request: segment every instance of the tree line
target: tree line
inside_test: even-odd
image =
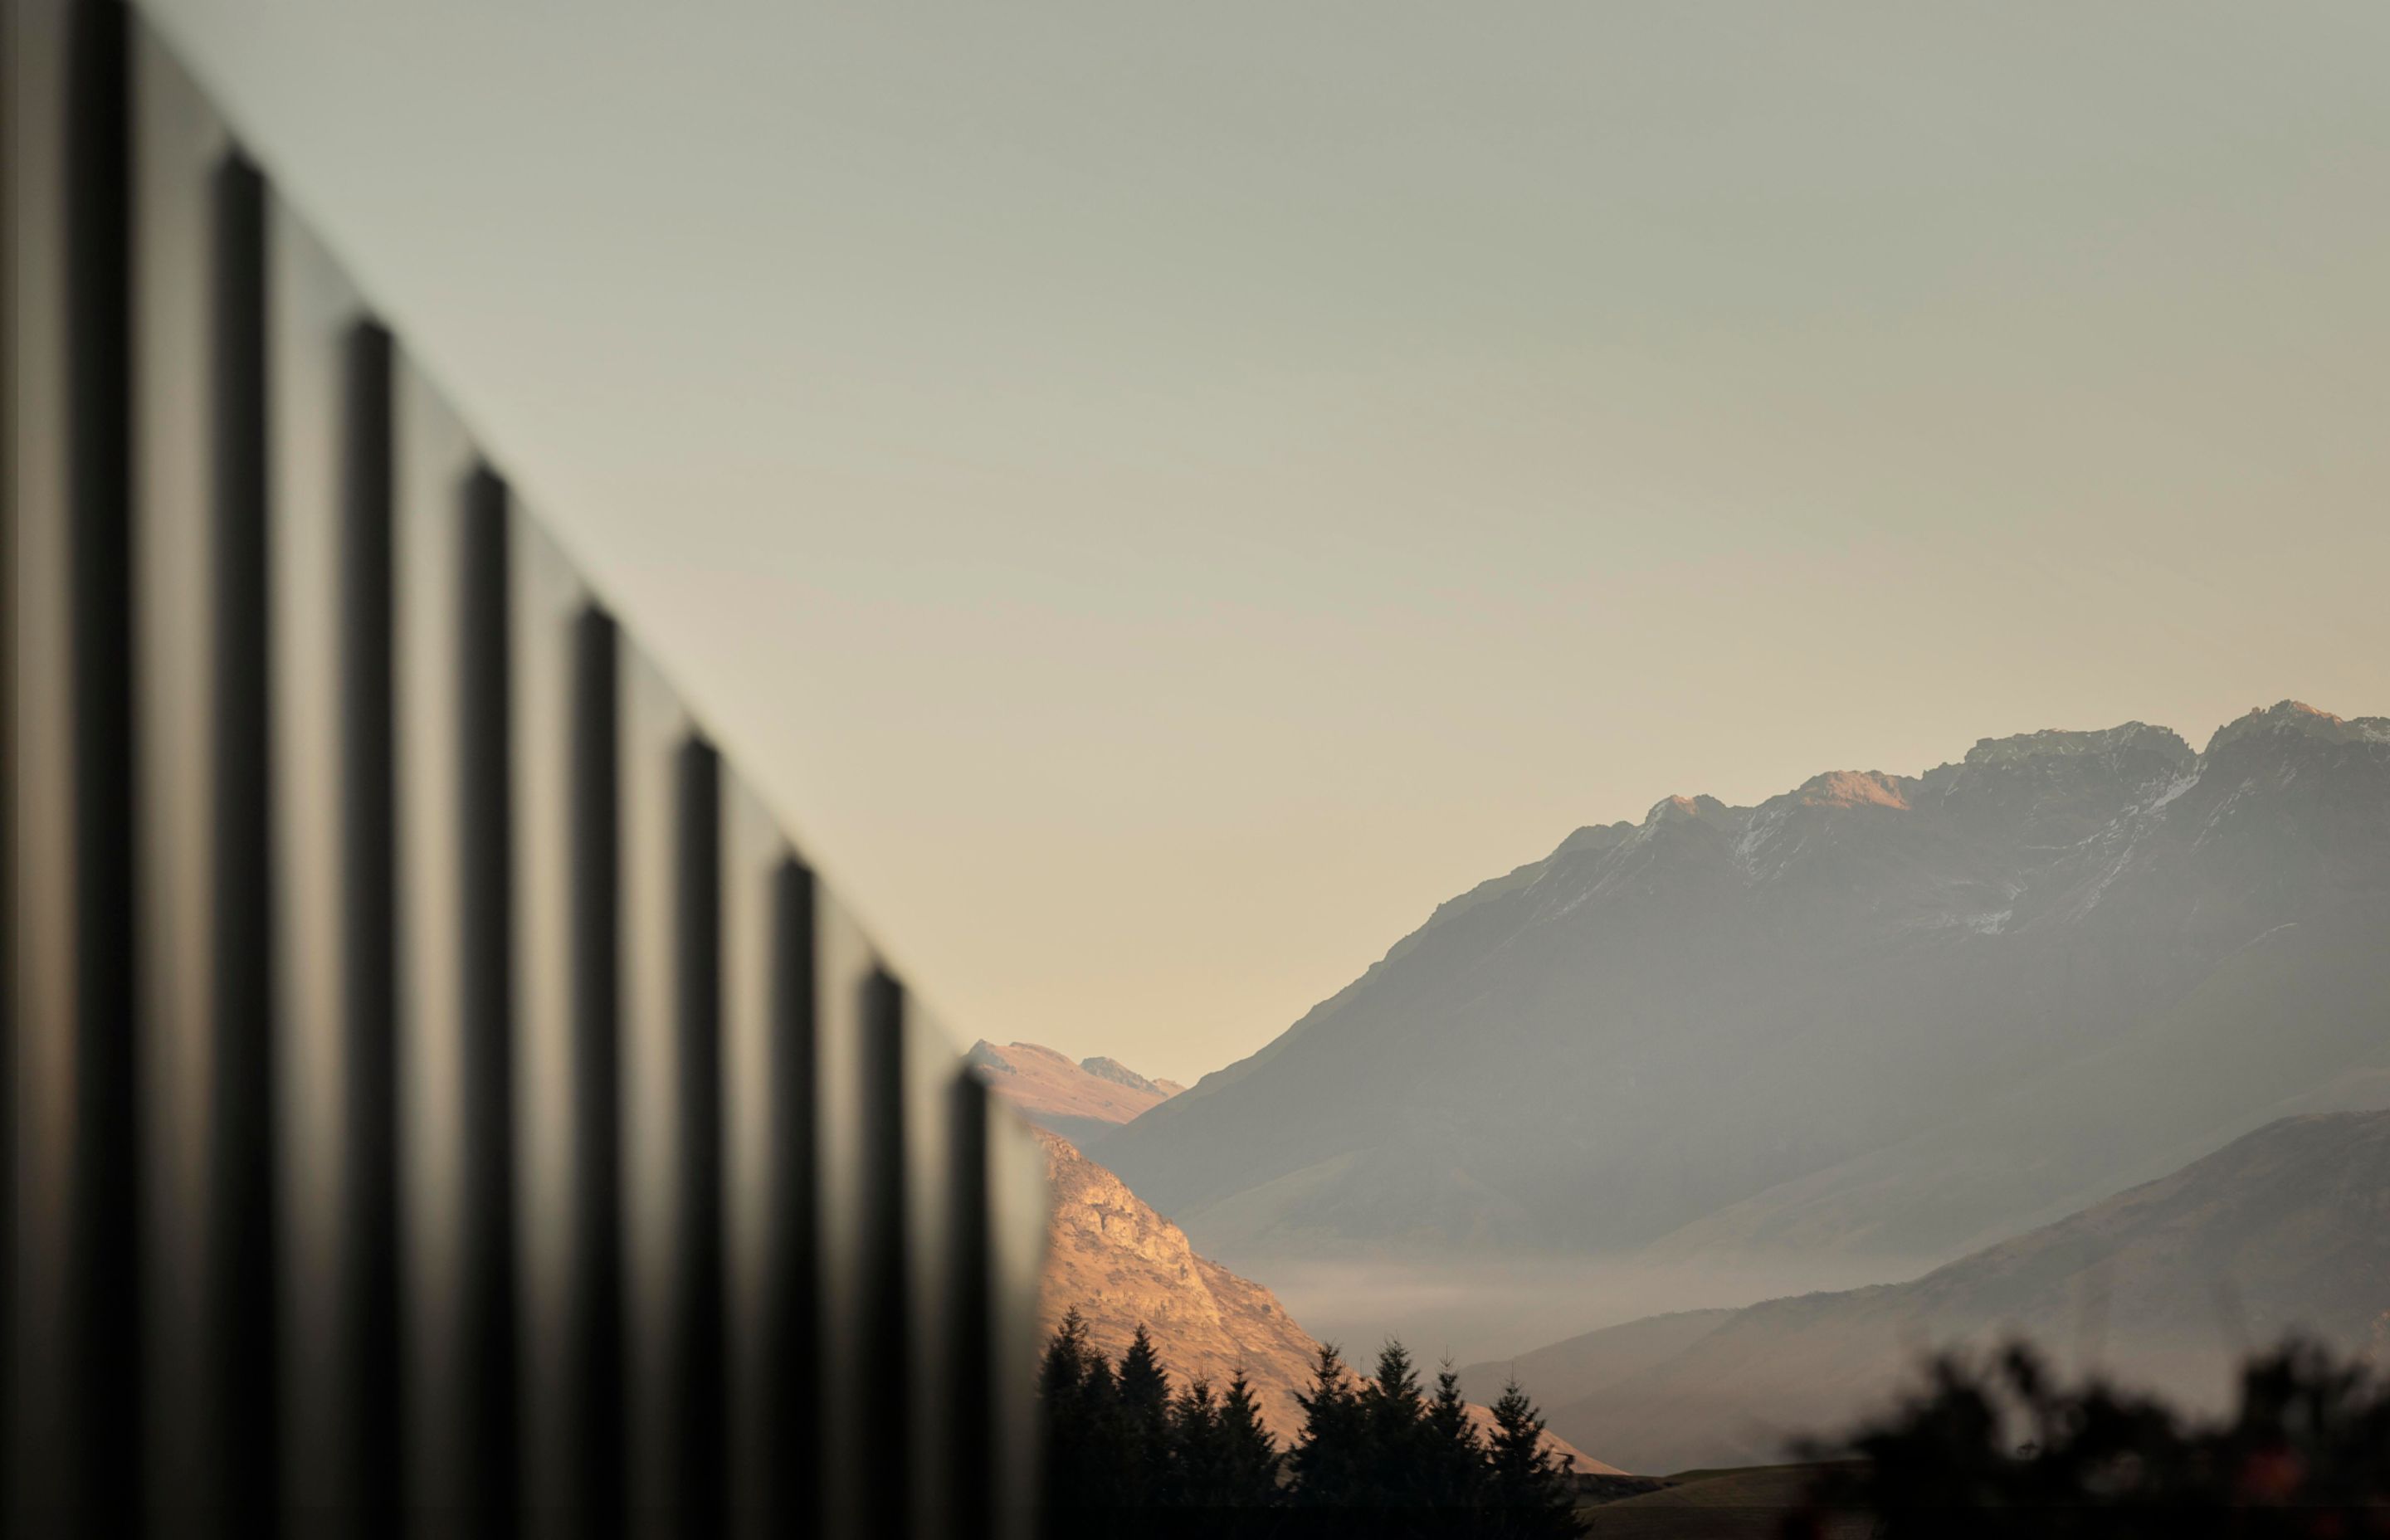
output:
[[[2029,1345],[2014,1344],[1985,1359],[1948,1354],[1929,1362],[1925,1383],[1888,1411],[1805,1452],[1822,1464],[1805,1509],[1788,1517],[1786,1534],[1804,1538],[1834,1533],[1837,1515],[1860,1519],[1880,1540],[1952,1540],[2016,1536],[2161,1540],[2206,1535],[2345,1537],[2390,1534],[2390,1381],[2374,1366],[2295,1339],[2244,1364],[2234,1406],[2215,1418],[2184,1415],[2162,1400],[2095,1379],[2066,1384]]]
[[[1200,1377],[1175,1390],[1142,1324],[1116,1367],[1092,1344],[1084,1317],[1073,1308],[1048,1342],[1040,1365],[1038,1389],[1046,1439],[1044,1480],[1049,1533],[1059,1536],[1143,1535],[1180,1531],[1213,1535],[1309,1534],[1330,1528],[1392,1536],[1483,1536],[1489,1540],[1561,1540],[1580,1534],[1570,1468],[1541,1441],[1546,1421],[1514,1381],[1493,1407],[1493,1428],[1481,1436],[1447,1362],[1428,1391],[1402,1344],[1390,1341],[1367,1378],[1346,1367],[1334,1345],[1321,1347],[1308,1392],[1296,1392],[1304,1421],[1291,1447],[1281,1451],[1265,1423],[1256,1393],[1240,1368],[1222,1392]]]

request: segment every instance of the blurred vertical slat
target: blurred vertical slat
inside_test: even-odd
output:
[[[7,0],[5,45],[8,223],[8,454],[10,789],[10,1102],[4,1130],[9,1147],[8,1495],[20,1518],[55,1517],[73,1495],[68,1470],[71,1354],[61,1328],[69,1281],[66,1238],[72,1178],[75,912],[75,844],[71,833],[77,787],[72,737],[67,360],[72,333],[67,310],[66,148],[67,0]]]
[[[575,1084],[574,973],[572,843],[575,836],[574,776],[574,627],[587,597],[562,555],[519,508],[509,517],[511,718],[514,833],[517,1176],[520,1199],[524,1499],[539,1531],[579,1534],[576,1444],[580,1372],[576,1327],[583,1311],[576,1225],[585,1217],[577,1201],[579,1120]]]
[[[218,1491],[228,1523],[252,1523],[279,1499],[280,1379],[275,1113],[271,676],[266,380],[266,208],[263,179],[245,158],[229,152],[211,177],[213,250],[211,527],[213,545],[212,834],[210,905],[213,1058],[209,1097],[207,1315],[209,1376],[216,1409]]]
[[[735,839],[731,889],[742,895],[731,927],[731,977],[753,995],[736,1006],[736,1131],[730,1190],[736,1192],[736,1298],[741,1310],[736,1333],[738,1491],[751,1536],[815,1530],[825,1519],[825,1408],[822,1405],[822,1253],[820,1187],[820,921],[814,874],[786,850],[776,829],[759,829]],[[748,828],[768,821],[761,808],[752,808]]]
[[[914,1345],[915,1296],[912,1285],[907,1168],[909,1112],[905,992],[900,982],[883,969],[875,969],[861,985],[860,1040],[854,1090],[861,1110],[858,1264],[861,1290],[852,1320],[862,1360],[854,1415],[862,1431],[861,1469],[868,1530],[898,1536],[908,1533],[917,1449]]]
[[[815,1169],[817,1309],[813,1348],[819,1372],[805,1411],[819,1433],[820,1511],[826,1534],[841,1537],[878,1534],[885,1527],[867,1467],[871,1432],[861,1417],[867,1386],[877,1368],[867,1360],[868,1346],[859,1329],[867,1293],[865,1236],[869,1198],[866,1135],[870,1123],[863,1099],[867,984],[878,972],[869,941],[846,907],[816,883],[813,894],[816,942],[815,1015],[816,1125],[811,1145]]]
[[[351,1008],[358,995],[351,911],[357,851],[346,823],[351,700],[344,677],[345,346],[362,314],[357,297],[305,228],[269,199],[267,316],[268,510],[275,947],[275,1055],[277,1078],[285,1495],[304,1523],[327,1533],[346,1513],[360,1476],[354,1400],[356,1262],[349,1243],[354,1148],[348,1112]]]
[[[84,1526],[116,1533],[135,1522],[140,1486],[124,1473],[139,1468],[143,1368],[137,1049],[138,949],[132,541],[130,16],[121,4],[84,0],[69,17],[67,72],[67,379],[69,664],[72,683],[74,988],[73,1115],[65,1336],[71,1357],[70,1464]]]
[[[150,1346],[147,1497],[155,1527],[199,1534],[217,1505],[212,1475],[220,1467],[209,1321],[211,1099],[217,1028],[213,877],[221,866],[214,823],[219,783],[218,547],[213,405],[225,399],[213,371],[218,298],[237,281],[246,301],[259,271],[251,250],[221,252],[214,191],[226,137],[198,91],[152,39],[135,43],[135,542],[138,611],[138,728],[144,746],[140,787],[143,1096],[146,1110],[144,1243],[148,1254],[145,1327]]]
[[[356,1512],[361,1533],[392,1534],[402,1490],[398,1153],[397,1149],[395,721],[393,531],[393,348],[380,326],[360,321],[342,339],[339,682],[341,754],[343,1112],[346,1144],[342,1203],[344,1429],[350,1439],[353,1483],[342,1500]]]
[[[996,1452],[994,1446],[992,1248],[989,1204],[991,1149],[990,1092],[976,1073],[947,1063],[944,1165],[940,1176],[944,1206],[943,1276],[931,1297],[941,1304],[940,1404],[944,1413],[944,1534],[956,1540],[991,1540]]]
[[[618,1534],[626,1489],[624,1469],[625,1405],[623,1182],[621,795],[621,638],[611,617],[593,605],[576,617],[572,641],[571,815],[572,1044],[575,1139],[573,1246],[576,1280],[570,1351],[575,1366],[572,1460],[576,1464],[581,1534],[598,1537]]]
[[[459,1520],[470,1534],[511,1534],[520,1510],[519,1283],[515,1135],[514,829],[511,719],[513,706],[509,502],[507,486],[487,468],[476,468],[462,487],[458,543],[456,724],[459,900],[456,913],[460,993],[458,1022],[461,1186],[458,1351],[464,1379],[455,1406],[465,1427]]]
[[[118,1534],[134,1521],[140,1483],[125,1477],[140,1448],[141,1310],[135,1012],[137,1003],[131,519],[129,19],[116,5],[20,0],[8,8],[6,39],[10,231],[13,802],[14,1040],[15,1341],[10,1370],[17,1501],[71,1512],[72,1528]]]
[[[1038,1296],[1047,1238],[1048,1200],[1043,1149],[1012,1108],[991,1108],[988,1183],[989,1282],[993,1313],[991,1389],[996,1443],[993,1513],[1000,1540],[1025,1540],[1036,1531],[1041,1444],[1034,1392],[1034,1370],[1041,1345],[1037,1332]]]
[[[820,1092],[821,936],[818,887],[814,873],[792,856],[783,858],[773,870],[770,901],[771,948],[767,1029],[770,1047],[764,1203],[769,1227],[763,1253],[761,1345],[763,1508],[767,1529],[808,1530],[826,1520],[823,1461],[827,1444],[823,1379],[823,1276],[826,1255],[821,1235]]]
[[[693,734],[677,750],[675,771],[674,976],[676,1100],[675,1235],[672,1248],[679,1276],[675,1300],[673,1356],[678,1367],[678,1418],[675,1428],[677,1533],[715,1534],[721,1529],[726,1473],[726,1272],[725,1264],[723,1024],[723,776],[719,756],[708,741]]]
[[[726,796],[723,824],[723,1051],[728,1479],[738,1534],[758,1537],[785,1534],[798,1523],[795,1494],[807,1490],[788,1391],[807,1378],[796,1354],[793,1318],[809,1314],[794,1232],[811,1227],[809,1218],[787,1190],[787,1183],[808,1181],[805,1156],[791,1157],[784,1133],[808,1134],[812,948],[809,877],[792,863],[773,819],[749,789],[734,783]],[[802,888],[789,892],[791,873]]]
[[[625,649],[621,676],[621,812],[624,930],[622,947],[626,1354],[630,1426],[626,1495],[639,1534],[675,1534],[673,1516],[680,1493],[678,1429],[684,1410],[679,1325],[687,1277],[676,1249],[682,1238],[680,1043],[676,1028],[682,1001],[676,969],[681,918],[677,911],[680,755],[690,730],[687,713],[650,664],[634,649]]]
[[[16,481],[18,301],[15,112],[20,83],[14,66],[18,20],[12,0],[0,0],[0,1522],[20,1521],[15,1477],[17,1239],[16,1146],[19,1123],[16,1107],[17,930],[17,782],[15,752],[16,674]]]
[[[957,1278],[955,1195],[949,1184],[955,1170],[953,1083],[959,1065],[937,1020],[919,995],[908,990],[905,995],[901,1027],[904,1143],[905,1281],[906,1358],[910,1369],[907,1471],[911,1534],[935,1537],[954,1532],[952,1476],[958,1444],[953,1378],[962,1345],[952,1335],[959,1321],[949,1306],[948,1290]]]
[[[428,1540],[461,1533],[476,1457],[465,1302],[469,1177],[465,1167],[464,919],[466,877],[460,685],[464,670],[462,600],[465,522],[459,501],[477,463],[468,435],[432,388],[403,361],[397,369],[393,551],[397,653],[396,689],[401,944],[396,970],[405,1278],[403,1393],[405,1482],[414,1532]]]

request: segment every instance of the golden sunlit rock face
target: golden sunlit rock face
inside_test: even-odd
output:
[[[1268,1290],[1195,1253],[1183,1232],[1139,1200],[1111,1173],[1086,1159],[1069,1140],[1040,1131],[1047,1154],[1052,1206],[1048,1256],[1041,1299],[1041,1328],[1049,1335],[1071,1307],[1080,1310],[1095,1345],[1116,1361],[1142,1322],[1151,1334],[1176,1386],[1201,1376],[1223,1390],[1240,1366],[1252,1382],[1268,1425],[1284,1441],[1302,1422],[1292,1392],[1307,1382],[1318,1344],[1290,1317]]]

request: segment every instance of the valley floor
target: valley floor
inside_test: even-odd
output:
[[[1808,1465],[1770,1466],[1685,1471],[1670,1478],[1663,1489],[1607,1503],[1589,1504],[1580,1510],[1597,1540],[1775,1540],[1781,1534],[1785,1514],[1800,1506],[1802,1495],[1820,1468]],[[1870,1534],[1871,1521],[1865,1515],[1831,1516],[1821,1533],[1830,1540],[1861,1540]]]

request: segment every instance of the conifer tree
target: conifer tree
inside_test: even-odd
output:
[[[1226,1507],[1244,1508],[1272,1506],[1281,1500],[1279,1477],[1284,1459],[1261,1418],[1258,1401],[1243,1370],[1240,1366],[1220,1405],[1219,1421],[1222,1455],[1221,1502]]]
[[[1171,1394],[1167,1374],[1163,1368],[1147,1328],[1140,1322],[1120,1365],[1117,1392],[1121,1441],[1120,1466],[1124,1507],[1141,1508],[1163,1500],[1168,1484],[1171,1444]]]
[[[1295,1393],[1304,1414],[1304,1426],[1290,1456],[1297,1501],[1307,1507],[1345,1508],[1363,1505],[1368,1500],[1366,1439],[1358,1397],[1334,1344],[1322,1344],[1315,1366],[1312,1389]]]
[[[1226,1455],[1220,1407],[1206,1379],[1195,1378],[1172,1404],[1170,1433],[1172,1479],[1169,1500],[1176,1506],[1203,1508],[1222,1507]]]
[[[1085,1500],[1093,1478],[1094,1431],[1090,1422],[1087,1386],[1092,1353],[1083,1315],[1073,1306],[1049,1342],[1039,1365],[1038,1388],[1045,1420],[1044,1490],[1050,1504],[1072,1507]]]
[[[1130,1505],[1137,1496],[1131,1482],[1118,1385],[1111,1364],[1100,1352],[1088,1351],[1076,1417],[1084,1431],[1080,1485],[1075,1488],[1077,1507],[1114,1511]]]
[[[1389,1341],[1381,1350],[1375,1373],[1358,1391],[1357,1405],[1365,1444],[1365,1470],[1373,1506],[1395,1508],[1414,1508],[1425,1495],[1422,1482],[1423,1441],[1426,1406],[1410,1357],[1399,1341]]]
[[[1557,1460],[1541,1441],[1547,1423],[1514,1378],[1492,1408],[1496,1424],[1487,1449],[1487,1501],[1497,1511],[1497,1533],[1522,1540],[1573,1540],[1584,1532],[1574,1514],[1574,1482],[1568,1478],[1574,1459]]]
[[[1075,1307],[1071,1308],[1046,1348],[1038,1370],[1038,1394],[1050,1409],[1060,1410],[1075,1402],[1085,1382],[1089,1351],[1085,1321]]]
[[[1446,1510],[1471,1508],[1482,1500],[1486,1481],[1487,1453],[1458,1388],[1457,1373],[1449,1357],[1444,1360],[1425,1415],[1423,1471],[1426,1500],[1430,1506]]]

